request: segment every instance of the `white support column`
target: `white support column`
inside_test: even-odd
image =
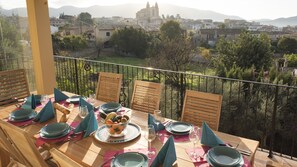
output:
[[[38,95],[39,94],[53,94],[53,89],[56,85],[55,71],[52,44],[50,28],[50,22],[48,10],[48,0],[26,0],[27,4],[27,8],[29,24],[31,44],[32,48],[33,63],[35,75],[36,85]]]

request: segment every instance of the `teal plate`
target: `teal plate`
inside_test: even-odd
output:
[[[216,165],[222,166],[226,166],[230,167],[233,166],[237,166],[240,162],[242,158],[240,153],[236,150],[232,148],[224,146],[218,146],[211,148],[208,152],[208,156],[212,163],[213,163]]]
[[[147,167],[148,165],[148,157],[145,155],[141,153],[135,152],[128,152],[117,155],[114,159],[113,159],[111,163],[111,167]]]
[[[122,107],[121,104],[113,102],[108,102],[110,103],[106,103],[100,106],[100,109],[106,113],[107,114],[111,112],[115,112],[121,108]]]
[[[173,122],[171,125],[171,130],[174,132],[181,133],[185,133],[189,132],[192,128],[192,125],[187,123],[181,122]]]
[[[224,165],[219,165],[214,162],[209,158],[208,153],[206,156],[206,161],[213,167],[224,167]],[[244,165],[244,161],[242,155],[241,158],[238,164],[233,166],[234,167],[242,167]]]
[[[9,114],[9,117],[14,120],[25,120],[32,116],[32,115],[36,115],[36,112],[34,110],[30,109],[19,109],[15,111],[13,111],[13,112]]]
[[[171,122],[173,123],[168,123],[165,127],[166,131],[174,135],[180,135],[180,136],[184,135],[188,135],[190,131],[181,132],[177,132],[172,129],[172,124],[174,126],[178,123],[179,126],[179,123],[183,123],[181,122]],[[194,127],[190,124],[186,125],[189,126],[190,130],[191,129]],[[175,130],[179,129],[180,128],[176,128]],[[185,122],[184,124],[186,124]]]
[[[41,138],[46,139],[56,139],[61,138],[69,134],[71,130],[71,128],[70,128],[61,134],[57,136],[46,136],[42,133],[39,134]]]
[[[14,119],[10,117],[8,119],[9,121],[14,122],[22,122],[32,119],[36,117],[37,113],[34,111],[31,115],[26,118],[20,119]]]
[[[65,123],[53,123],[49,124],[43,127],[40,131],[40,132],[43,136],[50,137],[55,137],[60,135],[63,134],[70,129],[71,129],[69,125]]]

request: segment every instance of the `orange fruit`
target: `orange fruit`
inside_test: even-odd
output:
[[[106,125],[110,125],[114,124],[112,120],[110,119],[106,120],[105,123]]]

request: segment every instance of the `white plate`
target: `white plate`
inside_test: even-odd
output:
[[[127,131],[125,135],[120,137],[113,137],[108,135],[108,128],[104,125],[98,128],[94,135],[95,139],[96,139],[101,142],[108,143],[122,143],[130,141],[138,137],[141,133],[141,129],[138,125],[131,123],[129,123],[126,128],[125,130]]]

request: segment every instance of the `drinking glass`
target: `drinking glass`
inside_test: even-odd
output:
[[[88,110],[87,106],[79,106],[79,115],[81,118],[85,118],[88,114]]]
[[[161,110],[154,110],[154,115],[155,121],[154,122],[157,126],[158,128],[159,126],[159,125],[162,121],[162,115]],[[156,134],[157,132],[157,137],[159,137],[160,139],[161,135],[157,130]]]
[[[50,100],[49,99],[48,95],[41,95],[41,97],[40,101],[43,106],[47,104],[46,103]]]
[[[147,139],[149,144],[148,149],[148,156],[153,155],[156,153],[153,151],[151,151],[151,141],[153,141],[155,139],[156,135],[155,130],[153,125],[148,125],[147,131],[146,131],[144,136],[146,139],[146,141]]]
[[[163,119],[161,110],[154,110],[154,115],[155,119],[161,122],[162,122],[164,118]]]
[[[191,152],[191,156],[194,156],[192,157],[197,158],[197,155],[195,151],[195,147],[196,145],[199,141],[198,129],[194,127],[193,127],[189,134],[189,138],[191,142],[192,140],[193,144],[193,152]]]
[[[92,104],[90,105],[94,105],[95,104],[96,94],[89,94],[89,102]]]

